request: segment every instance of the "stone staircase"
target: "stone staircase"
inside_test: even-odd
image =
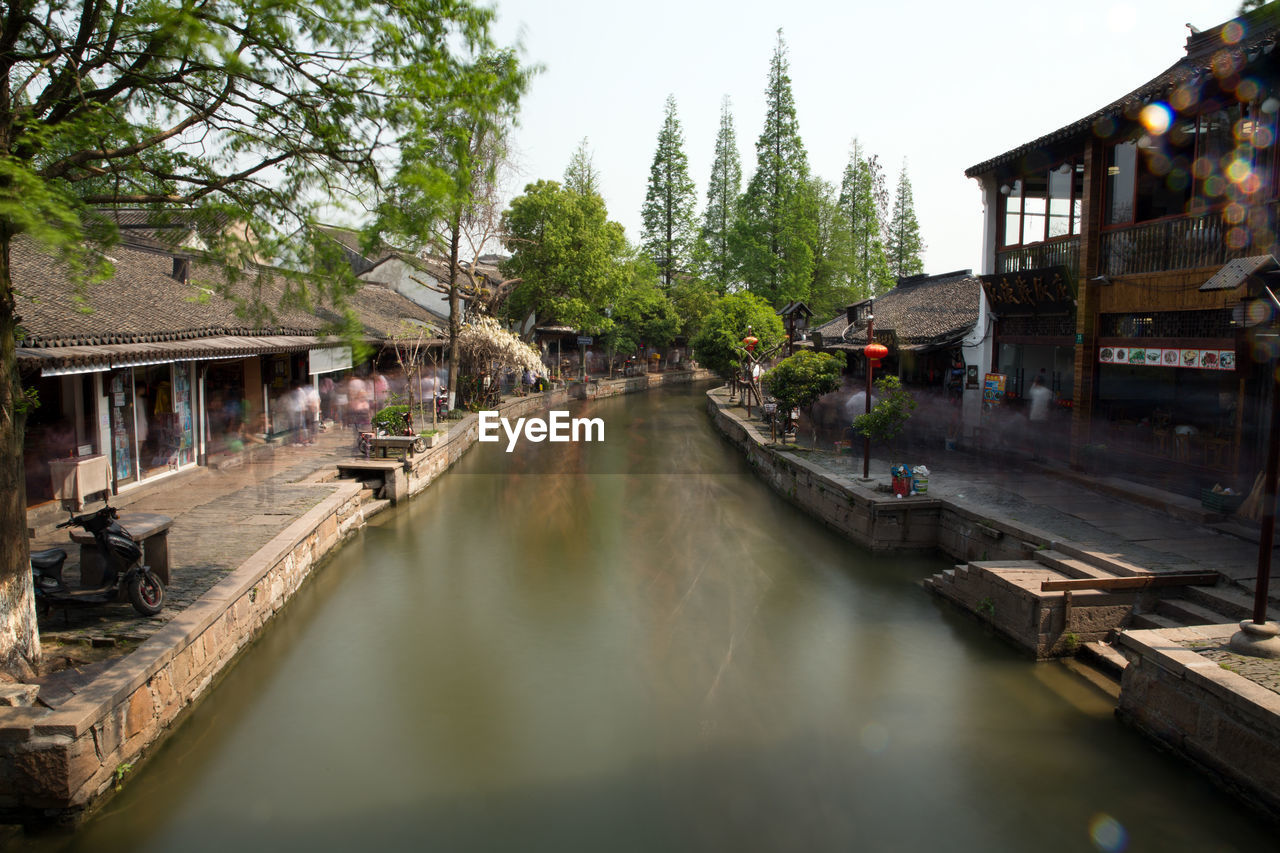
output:
[[[1252,595],[1239,588],[1220,586],[1167,586],[1138,589],[1082,589],[1062,591],[1042,590],[1044,581],[1129,579],[1140,583],[1154,578],[1157,583],[1170,573],[1154,573],[1122,559],[1064,543],[1056,543],[1052,549],[1033,551],[1025,561],[975,561],[940,572],[924,581],[925,588],[971,612],[1039,659],[1082,653],[1104,670],[1116,675],[1124,669],[1125,659],[1106,642],[1119,630],[1130,628],[1172,628],[1193,625],[1234,623],[1253,615]]]

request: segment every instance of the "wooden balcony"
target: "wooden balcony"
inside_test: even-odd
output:
[[[1064,266],[1074,274],[1078,269],[1080,237],[1073,237],[998,251],[996,255],[996,273],[1018,272],[1055,266]]]
[[[1232,249],[1228,244],[1228,234],[1234,226],[1226,221],[1221,210],[1202,215],[1172,218],[1106,231],[1101,234],[1101,262],[1104,273],[1111,276],[1219,266],[1233,259],[1269,251],[1270,247],[1247,245]],[[1265,209],[1271,229],[1275,227],[1275,205],[1268,205]]]

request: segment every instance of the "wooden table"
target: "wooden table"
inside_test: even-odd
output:
[[[419,436],[377,436],[372,439],[372,456],[379,458],[388,458],[388,451],[397,450],[406,457],[413,453],[420,453],[426,451],[426,440]]]
[[[170,582],[170,564],[167,537],[172,521],[171,517],[155,513],[134,512],[119,514],[118,522],[144,548],[143,564],[148,565],[166,587]],[[76,528],[71,531],[71,540],[81,546],[80,556],[81,587],[90,587],[100,585],[104,568],[93,534]]]

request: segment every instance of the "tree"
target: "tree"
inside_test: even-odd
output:
[[[323,8],[297,0],[252,5],[221,0],[142,0],[126,3],[26,1],[7,4],[0,40],[0,369],[0,616],[0,668],[23,673],[39,652],[28,561],[22,462],[24,400],[15,360],[19,306],[8,260],[14,239],[25,238],[73,268],[84,285],[109,274],[110,261],[102,251],[116,236],[100,206],[186,207],[184,218],[207,225],[209,250],[228,259],[228,292],[249,258],[288,256],[283,235],[294,232],[336,194],[375,203],[400,162],[397,144],[442,104],[466,105],[485,98],[486,79],[473,60],[493,48],[487,31],[494,13],[463,0],[327,0]],[[287,300],[306,305],[318,294],[340,301],[353,282],[351,275],[298,276],[291,277]],[[244,304],[247,313],[271,313],[251,295]],[[293,261],[309,268],[315,259],[302,245]]]
[[[517,106],[534,71],[521,67],[514,54],[506,51],[482,56],[475,66],[482,83],[475,92],[463,92],[454,102],[442,103],[415,122],[414,133],[401,141],[403,155],[393,188],[381,205],[369,239],[381,242],[389,231],[398,238],[443,254],[448,258],[447,282],[439,289],[447,295],[449,307],[448,328],[449,350],[447,386],[452,394],[459,386],[458,373],[462,358],[459,339],[463,321],[461,299],[465,295],[475,302],[483,293],[475,273],[482,248],[494,236],[499,200],[499,174],[507,160],[507,137]],[[461,254],[465,247],[471,249],[470,263],[463,267]]]
[[[864,156],[859,143],[855,138],[843,176],[840,196],[837,203],[847,236],[846,274],[853,301],[869,298],[891,289],[894,283],[884,248],[884,232],[888,211],[887,192],[882,169],[876,156]]]
[[[730,374],[739,364],[742,341],[750,333],[759,339],[757,350],[767,350],[784,340],[785,332],[781,320],[767,301],[751,293],[739,293],[726,296],[720,299],[704,319],[702,326],[692,343],[694,358],[704,366],[722,374]]]
[[[887,253],[890,270],[895,277],[904,277],[922,273],[924,269],[921,257],[925,247],[920,235],[920,230],[914,209],[911,184],[904,161],[895,193],[892,216],[889,223],[887,238]]]
[[[808,415],[813,429],[813,441],[816,446],[816,429],[810,409],[821,395],[840,389],[843,360],[828,353],[820,353],[807,349],[801,349],[781,362],[763,376],[763,383],[770,393],[785,409],[800,408]]]
[[[584,137],[572,156],[564,174],[564,187],[569,190],[580,194],[601,196],[599,171],[594,166],[593,158],[588,147],[588,139]]]
[[[524,194],[514,199],[503,216],[504,242],[512,255],[501,267],[504,275],[524,279],[507,302],[513,318],[522,321],[532,313],[592,334],[604,334],[612,323],[604,309],[615,301],[623,282],[628,249],[622,225],[608,220],[603,198],[596,194],[583,194],[566,188],[553,181],[540,181],[526,186]]]
[[[898,437],[917,406],[916,401],[909,392],[902,388],[901,381],[895,376],[886,373],[874,382],[880,400],[872,408],[870,412],[854,416],[852,429],[876,442],[889,444],[892,453]]]
[[[764,128],[756,144],[757,167],[739,203],[734,230],[733,250],[739,262],[739,274],[750,290],[775,304],[808,297],[812,278],[816,235],[815,212],[805,188],[809,173],[806,154],[799,132],[788,70],[785,46],[779,30],[766,92],[767,110]]]
[[[742,171],[729,99],[726,95],[722,101],[721,114],[699,243],[703,276],[715,283],[719,293],[723,295],[735,279],[735,264],[730,243],[732,226],[741,189]]]
[[[604,341],[607,347],[618,354],[630,354],[642,346],[653,352],[663,349],[671,344],[680,328],[681,320],[667,294],[656,285],[655,276],[641,278],[628,286],[614,306],[612,316],[613,326]],[[645,263],[652,263],[645,257]]]
[[[696,198],[694,182],[689,176],[682,129],[677,116],[675,96],[667,96],[664,122],[659,134],[642,212],[642,248],[656,264],[665,288],[670,289],[677,273],[690,270],[696,235],[694,209]]]

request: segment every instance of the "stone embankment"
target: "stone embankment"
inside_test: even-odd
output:
[[[338,464],[354,478],[326,483],[327,496],[295,518],[265,545],[214,583],[193,602],[152,632],[136,649],[87,683],[34,698],[34,705],[0,707],[0,823],[72,823],[104,798],[208,689],[303,584],[322,559],[363,526],[371,515],[426,488],[470,449],[477,439],[477,417],[473,415],[456,424],[426,452],[404,460],[380,460],[372,466]],[[544,393],[511,399],[499,406],[501,416],[512,418],[559,407],[576,398],[612,396],[709,378],[705,371],[689,370],[600,382],[578,383]],[[214,517],[206,521],[226,535],[227,520]],[[164,510],[164,497],[152,497],[158,511]]]
[[[1031,472],[1019,472],[1012,488],[1001,491],[973,472],[931,472],[930,494],[899,499],[873,481],[860,481],[850,463],[831,463],[839,457],[774,444],[766,427],[729,402],[727,390],[715,389],[707,395],[708,411],[720,433],[741,449],[757,474],[779,493],[852,540],[873,551],[937,551],[957,561],[957,565],[923,581],[926,589],[967,611],[1037,659],[1085,653],[1120,680],[1118,715],[1275,818],[1280,812],[1280,662],[1224,659],[1226,640],[1252,611],[1252,594],[1222,579],[1252,580],[1257,550],[1205,527],[1200,541],[1187,539],[1185,507],[1180,518],[1124,508],[1112,511],[1125,516],[1123,525],[1107,525],[1106,497],[1082,497],[1068,483],[1037,483]],[[1128,547],[1115,532],[1141,540],[1178,539],[1189,544],[1163,553],[1146,546]],[[1053,509],[1053,503],[1091,503],[1101,521],[1094,526],[1081,520],[1093,517],[1087,508],[1072,517]],[[1039,489],[1044,506],[1022,497]],[[1089,541],[1061,536],[1060,527]],[[950,479],[949,488],[933,488],[942,479]]]

